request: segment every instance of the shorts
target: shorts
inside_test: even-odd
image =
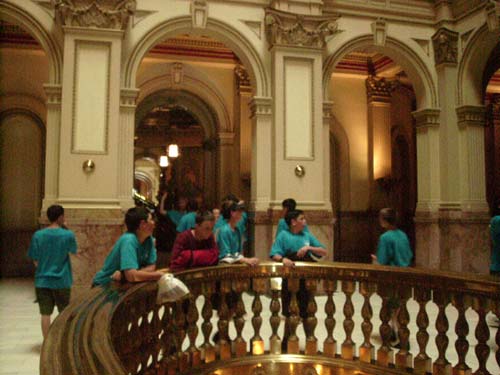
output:
[[[71,290],[70,288],[64,289],[35,288],[36,290],[36,301],[39,305],[40,313],[42,315],[51,315],[54,309],[55,304],[57,307],[60,314],[68,304],[70,300]]]

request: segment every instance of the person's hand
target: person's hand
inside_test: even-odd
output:
[[[375,254],[371,254],[372,263],[374,264],[378,264],[377,258]]]
[[[258,265],[259,261],[259,259],[254,257],[255,258],[243,258],[242,261],[250,266],[254,266]]]
[[[112,274],[111,279],[115,281],[121,281],[122,277],[121,271],[117,270],[119,271],[116,271]]]
[[[307,252],[308,252],[310,247],[309,245],[306,245],[304,246],[298,250],[297,255],[297,257],[302,258],[306,256]]]
[[[287,258],[283,258],[282,261],[283,265],[286,267],[291,267],[291,268],[295,267],[295,263],[291,260]]]

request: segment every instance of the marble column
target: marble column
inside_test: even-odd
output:
[[[233,176],[235,171],[235,164],[236,162],[234,154],[235,132],[220,132],[218,135],[218,153],[217,172],[218,194],[217,201],[221,201],[222,198],[229,193],[235,193],[235,189]]]

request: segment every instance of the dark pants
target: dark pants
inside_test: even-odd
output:
[[[299,289],[296,296],[299,307],[299,316],[303,319],[307,319],[307,308],[310,296],[309,292],[307,291],[305,283],[305,279],[300,279],[299,284]],[[286,318],[290,316],[290,306],[292,295],[288,288],[288,279],[283,279],[282,286],[282,293],[281,291],[282,298],[283,314]]]

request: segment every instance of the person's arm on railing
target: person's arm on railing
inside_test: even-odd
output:
[[[162,277],[164,273],[160,271],[145,271],[144,269],[140,270],[134,269],[127,269],[129,270],[124,270],[125,277],[128,282],[154,281],[159,279]]]
[[[273,261],[282,262],[284,266],[289,267],[294,267],[295,265],[295,263],[291,260],[278,254],[276,254],[272,256]]]

